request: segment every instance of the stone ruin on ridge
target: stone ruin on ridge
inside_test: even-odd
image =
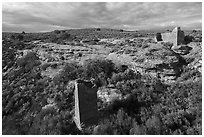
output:
[[[75,82],[75,92],[74,90],[75,98],[75,115],[74,120],[78,128],[78,129],[82,130],[83,126],[87,126],[96,124],[98,120],[98,115],[97,98],[97,89],[96,85],[89,81],[77,80]]]
[[[184,36],[185,38],[184,32],[179,28],[181,27],[177,27],[173,29],[172,32],[161,33],[157,33],[156,36],[156,41],[172,42],[174,46],[176,46],[184,43]]]

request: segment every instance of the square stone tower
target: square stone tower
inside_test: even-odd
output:
[[[172,42],[174,46],[180,45],[180,44],[184,43],[184,36],[185,38],[184,32],[179,28],[181,27],[177,27],[173,29],[172,32],[161,33],[161,40],[156,37],[157,42],[158,41],[171,42]]]

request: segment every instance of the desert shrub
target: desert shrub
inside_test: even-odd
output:
[[[183,71],[181,75],[178,79],[178,81],[185,81],[193,78],[200,77],[201,77],[201,73],[197,70],[195,69],[191,69],[187,67],[184,67]]]
[[[41,64],[41,63],[38,59],[38,58],[35,53],[31,52],[28,52],[30,53],[26,53],[28,54],[24,56],[23,57],[18,59],[16,62],[18,66],[27,69],[25,70],[30,70],[35,66],[37,66]]]
[[[54,109],[56,108],[51,108],[43,110],[34,118],[32,126],[29,130],[29,134],[34,135],[57,135],[74,134],[79,134],[80,132],[76,127],[74,123],[71,119],[72,115],[71,116],[70,112],[65,111],[57,112],[58,111]]]
[[[4,124],[8,124],[11,122],[13,123],[12,128],[9,129],[12,131],[6,131],[6,129],[10,126],[8,125],[3,128],[5,134],[12,134],[13,131],[15,131],[15,134],[28,134],[29,127],[32,122],[32,117],[31,113],[35,114],[35,111],[39,111],[39,106],[44,103],[41,103],[45,100],[43,99],[44,95],[42,93],[43,85],[37,84],[37,80],[41,79],[38,69],[34,68],[33,68],[28,72],[23,71],[23,68],[22,68],[15,70],[13,74],[13,78],[9,86],[4,85],[3,91],[3,95],[5,99],[2,100],[3,104],[3,108],[4,108],[2,112],[3,114]],[[36,84],[35,87],[31,85]],[[32,103],[34,102],[39,102],[37,103]]]
[[[63,83],[67,83],[68,81],[77,79],[78,78],[83,78],[81,77],[83,72],[83,71],[82,67],[75,62],[69,62],[71,63],[66,63],[62,69],[59,74],[54,77],[53,80],[55,84],[63,82]]]
[[[130,117],[123,109],[119,109],[121,110],[118,110],[117,114],[112,115],[109,119],[106,119],[103,121],[96,127],[95,128],[93,132],[93,134],[100,135],[125,135],[129,134],[129,132],[131,128],[133,123],[134,123],[135,119]]]
[[[98,74],[97,78],[95,78],[95,83],[97,86],[98,87],[108,85],[108,82],[106,74],[103,72],[102,72]]]
[[[125,81],[118,81],[116,84],[116,88],[120,90],[123,95],[125,95],[130,94],[133,89],[133,88],[137,88],[136,84],[137,85],[138,83],[139,85],[138,80],[129,80]]]
[[[157,135],[161,134],[161,128],[162,130],[161,123],[160,119],[156,116],[153,116],[147,120],[145,124],[146,124],[147,129],[146,133],[147,131],[147,134],[152,135]]]
[[[134,70],[128,69],[123,72],[115,73],[113,73],[113,74],[111,78],[111,79],[113,83],[117,83],[119,81],[124,81],[133,79],[137,79],[141,76],[138,75],[140,75],[138,72],[138,74],[133,71]]]
[[[3,71],[5,71],[9,68],[13,66],[15,66],[16,62],[15,64],[16,56],[16,49],[12,48],[8,48],[7,46],[2,46],[2,67]],[[7,43],[7,41],[3,41],[2,45],[3,44],[4,45],[5,43],[5,45],[9,44],[9,45],[11,44]]]
[[[201,103],[202,97],[200,96],[202,92],[201,87],[202,87],[201,80],[197,82],[178,83],[176,84],[171,86],[165,94],[165,96],[169,96],[166,99],[162,99],[162,103],[161,104],[165,106],[161,106],[161,112],[168,112],[163,116],[162,117],[162,121],[167,128],[169,133],[170,134],[177,133],[177,131],[178,131],[183,134],[187,134],[187,130],[190,128],[191,129],[196,125],[198,126],[197,131],[194,132],[194,134],[199,134],[199,126],[201,122],[201,112],[199,108],[203,107],[202,106]]]
[[[138,87],[134,87],[132,93],[129,98],[126,98],[126,100],[120,101],[113,104],[110,110],[118,109],[122,107],[128,114],[140,114],[137,119],[137,123],[136,128],[131,127],[131,134],[188,134],[188,132],[191,134],[200,134],[200,118],[201,114],[199,110],[202,104],[194,101],[196,100],[200,100],[199,94],[201,93],[201,84],[197,83],[185,84],[180,84],[174,85],[168,89],[164,88],[160,89],[158,88],[162,86],[158,83],[158,84],[153,81],[151,83],[150,81],[145,84],[140,83]],[[143,129],[145,132],[140,133],[137,129]],[[199,122],[197,122],[192,125],[192,123],[196,118]],[[190,97],[190,103],[186,99]],[[199,128],[193,128],[196,124]],[[121,84],[124,85],[125,83]]]
[[[108,60],[98,59],[93,59],[85,61],[84,65],[83,65],[85,73],[85,76],[91,78],[97,78],[99,73],[102,73],[103,72],[106,77],[110,77],[112,73],[114,70],[114,63],[113,65],[112,61]]]
[[[134,121],[133,126],[130,130],[129,134],[132,135],[145,135],[147,131],[146,130],[145,126],[141,125],[138,125],[136,121],[135,123]]]
[[[73,91],[71,91],[71,88],[67,88],[67,85],[65,84],[61,86],[56,86],[52,84],[52,80],[50,78],[46,77],[42,79],[41,74],[41,70],[37,67],[31,68],[29,72],[24,71],[25,63],[27,59],[37,59],[33,53],[28,53],[24,59],[18,62],[19,67],[10,71],[8,77],[6,77],[10,80],[6,83],[4,83],[2,94],[4,99],[2,101],[3,107],[2,111],[3,125],[3,134],[16,134],[20,135],[27,134],[42,134],[40,135],[49,134],[80,134],[80,131],[78,131],[72,119],[72,115],[73,103],[74,100],[73,95]],[[54,104],[48,104],[47,99],[52,97],[54,100]],[[66,66],[65,70],[70,70]]]
[[[119,64],[115,64],[114,70],[118,73],[121,72],[123,72],[128,69],[128,66],[126,65],[121,64],[117,63]]]
[[[187,44],[193,41],[195,39],[193,38],[195,37],[191,36],[188,35],[184,37],[184,41],[186,45]]]

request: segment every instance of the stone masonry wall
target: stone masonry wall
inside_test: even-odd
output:
[[[183,31],[180,30],[180,27],[175,27],[177,28],[174,28],[172,32],[162,33],[161,32],[161,37],[162,41],[167,42],[172,42],[174,46],[180,45],[180,44],[184,43],[184,36],[185,36]]]
[[[76,124],[79,129],[82,129],[82,125],[86,126],[87,125],[91,125],[96,123],[98,118],[97,105],[97,88],[90,82],[88,82],[79,80],[75,82],[75,116],[74,120]]]
[[[177,45],[177,33],[175,32],[172,32],[168,33],[161,33],[162,37],[162,40],[165,42],[171,42],[175,45]]]

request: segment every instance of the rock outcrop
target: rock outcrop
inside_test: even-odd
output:
[[[182,56],[187,62],[188,64],[187,66],[191,69],[193,70],[194,69],[199,71],[200,73],[202,70],[202,51],[201,53],[202,49],[202,43],[199,43],[199,44],[195,42],[192,42],[187,45],[187,46],[191,48],[190,52],[189,53]]]
[[[143,51],[137,52],[135,65],[136,67],[135,68],[141,71],[142,70],[143,72],[141,73],[148,73],[153,76],[157,77],[163,81],[166,82],[170,82],[178,77],[179,77],[182,72],[182,66],[186,64],[185,60],[179,55],[181,54],[176,53],[172,50],[169,48],[168,48],[161,44],[152,44],[150,48],[145,49],[141,50]],[[141,62],[136,62],[139,60]]]
[[[193,48],[186,45],[179,45],[177,46],[173,46],[172,49],[175,53],[177,53],[181,55],[185,55],[190,53],[190,49],[191,51],[192,49]]]

